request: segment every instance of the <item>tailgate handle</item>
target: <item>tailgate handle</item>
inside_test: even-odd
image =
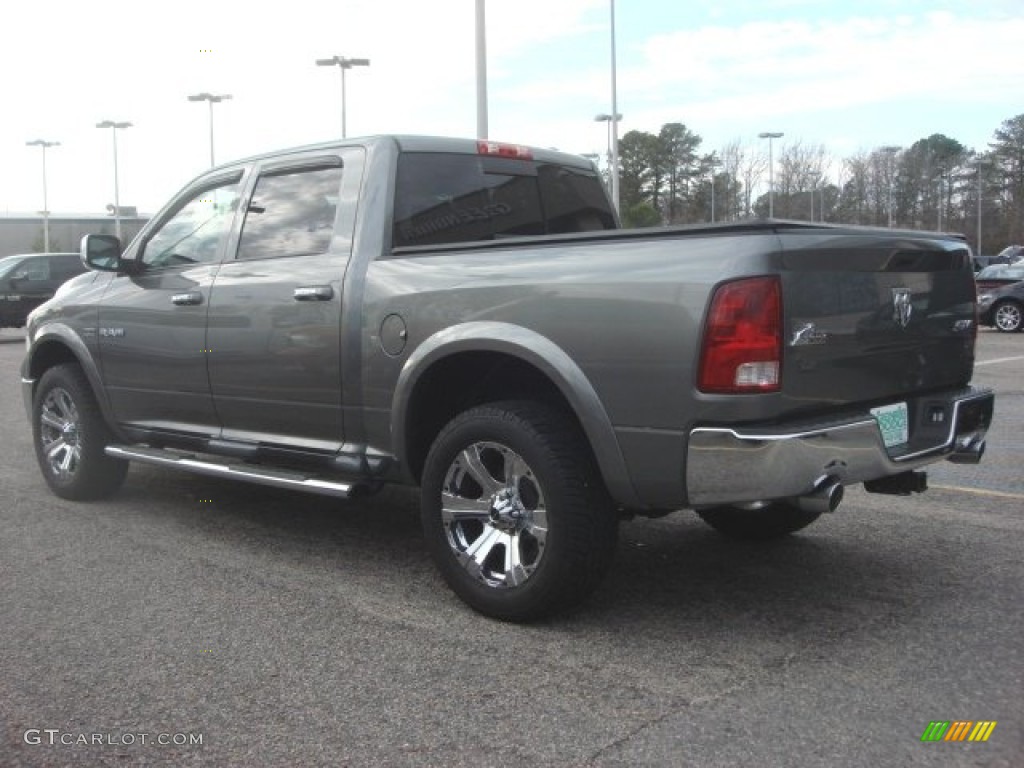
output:
[[[171,298],[172,303],[179,306],[198,305],[202,303],[203,299],[202,293],[196,291],[174,294],[173,294]]]
[[[293,293],[294,299],[298,301],[329,301],[333,296],[333,288],[329,285],[319,285],[315,286],[305,286],[296,288]]]

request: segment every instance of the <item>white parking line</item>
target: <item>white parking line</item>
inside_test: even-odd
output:
[[[975,361],[975,367],[976,367],[1007,362],[1011,362],[1024,360],[1024,356],[1017,356],[1013,357],[1009,357],[983,361]]]
[[[929,489],[957,491],[973,494],[1024,501],[1024,494],[1005,492],[986,489],[958,486],[933,484],[929,484]]]

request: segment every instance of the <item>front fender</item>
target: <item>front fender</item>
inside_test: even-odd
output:
[[[23,397],[30,422],[32,411],[32,400],[36,383],[48,367],[66,362],[76,362],[83,370],[106,422],[117,434],[116,421],[104,388],[101,375],[96,361],[86,342],[68,324],[57,322],[48,322],[33,338],[21,367]]]
[[[498,352],[517,358],[531,365],[544,374],[562,393],[582,426],[599,466],[608,490],[616,501],[628,508],[639,508],[645,506],[640,500],[632,483],[610,419],[591,382],[567,353],[548,338],[520,326],[502,322],[481,321],[469,322],[446,328],[429,337],[412,352],[402,367],[392,399],[391,414],[393,451],[402,466],[409,467],[405,428],[409,403],[421,376],[437,362],[449,356],[463,352]]]

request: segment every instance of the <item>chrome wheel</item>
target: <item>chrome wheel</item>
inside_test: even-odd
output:
[[[475,442],[457,454],[446,472],[441,491],[441,517],[448,543],[459,564],[473,579],[492,587],[519,587],[530,578],[543,558],[548,529],[547,511],[543,491],[534,473],[521,456],[506,446],[493,442]]]
[[[474,610],[505,621],[530,621],[579,604],[595,589],[611,562],[616,546],[618,517],[579,427],[565,412],[546,404],[523,401],[501,401],[478,405],[454,416],[437,434],[426,457],[421,480],[421,516],[425,538],[433,558],[448,586]]]
[[[48,368],[40,378],[33,394],[32,409],[33,441],[34,451],[44,479],[53,492],[63,498],[74,500],[88,500],[101,498],[113,492],[123,483],[129,463],[105,456],[105,448],[115,440],[104,419],[88,380],[80,367],[72,362]]]
[[[994,323],[998,330],[1005,332],[1016,332],[1020,330],[1022,326],[1022,311],[1020,306],[1011,302],[1005,302],[996,307],[994,317]]]
[[[61,481],[67,481],[72,479],[80,466],[82,453],[80,438],[80,422],[78,410],[71,395],[63,388],[56,387],[48,391],[41,405],[39,438],[44,456],[54,476]]]

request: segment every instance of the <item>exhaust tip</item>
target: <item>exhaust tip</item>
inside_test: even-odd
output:
[[[797,498],[796,503],[799,508],[805,511],[820,513],[834,512],[843,500],[844,494],[844,488],[842,484],[833,478],[825,478],[811,493]]]

